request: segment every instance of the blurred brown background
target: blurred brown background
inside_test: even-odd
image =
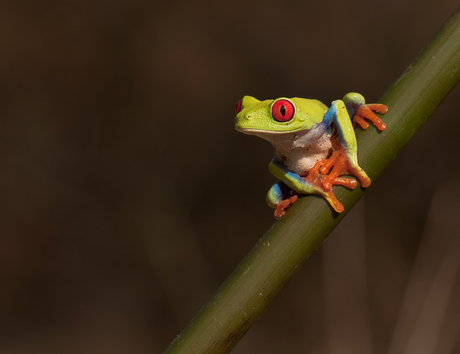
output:
[[[454,1],[319,2],[307,1],[143,1],[139,0],[37,1],[3,2],[0,6],[0,110],[1,114],[0,289],[0,353],[161,353],[274,221],[271,210],[264,204],[265,193],[274,181],[267,168],[273,147],[261,140],[234,132],[234,103],[246,93],[261,99],[289,96],[316,98],[328,104],[351,90],[362,93],[369,102],[376,101],[397,78],[458,4]],[[454,90],[418,134],[315,255],[307,263],[237,346],[233,353],[391,353],[460,353],[460,281],[458,270],[460,255],[460,195],[458,150],[460,88]]]

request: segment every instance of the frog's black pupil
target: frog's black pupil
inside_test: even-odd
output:
[[[284,105],[282,105],[280,109],[280,112],[284,117],[286,113],[286,109]]]

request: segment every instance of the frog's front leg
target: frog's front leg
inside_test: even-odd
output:
[[[267,195],[267,202],[271,207],[276,208],[275,215],[277,217],[284,215],[284,210],[293,203],[297,199],[296,195],[285,191],[285,187],[299,194],[317,194],[321,195],[327,200],[334,210],[340,213],[344,210],[343,206],[337,199],[331,189],[327,190],[323,185],[323,177],[317,170],[321,167],[317,163],[306,178],[302,177],[297,174],[292,172],[279,161],[275,157],[270,163],[269,168],[271,173],[281,181],[271,187]]]
[[[331,170],[329,174],[324,180],[323,184],[326,189],[330,189],[338,176],[345,174],[353,175],[359,179],[362,186],[367,188],[372,182],[363,169],[359,166],[357,158],[357,143],[353,125],[351,121],[350,116],[358,117],[361,121],[357,120],[358,124],[362,121],[367,124],[362,118],[366,118],[370,119],[380,128],[384,129],[384,123],[373,113],[371,109],[379,109],[383,113],[385,105],[374,105],[364,106],[365,102],[362,95],[355,93],[350,93],[345,96],[343,101],[341,100],[334,101],[324,117],[323,124],[328,125],[335,123],[337,138],[332,137],[333,149],[333,153],[331,157],[323,162],[320,170],[322,174],[326,174]],[[366,116],[358,116],[364,112]],[[372,116],[367,113],[371,112]]]
[[[349,115],[349,117],[353,117],[352,120],[355,125],[360,125],[362,129],[367,129],[370,125],[364,120],[366,119],[370,120],[381,131],[385,129],[387,125],[372,111],[376,111],[380,114],[385,114],[388,110],[388,106],[381,104],[365,104],[365,100],[363,96],[357,93],[349,93],[344,96],[343,100],[347,108]]]

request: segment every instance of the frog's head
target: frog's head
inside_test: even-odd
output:
[[[236,108],[235,129],[244,133],[257,135],[262,134],[280,134],[291,133],[303,130],[308,130],[316,124],[322,121],[322,118],[327,109],[325,105],[316,100],[312,100],[299,98],[280,98],[273,100],[260,101],[250,96],[246,96],[237,103]]]

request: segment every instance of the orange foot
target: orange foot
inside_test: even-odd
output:
[[[386,125],[373,111],[383,114],[387,113],[388,109],[387,105],[379,104],[367,104],[369,105],[364,105],[359,108],[353,118],[353,123],[360,125],[362,129],[367,129],[370,125],[364,119],[368,119],[373,122],[376,127],[381,131],[385,129]]]
[[[337,140],[337,136],[334,137],[332,137],[333,151],[332,155],[327,159],[320,162],[320,171],[322,175],[324,175],[323,185],[327,190],[331,189],[333,185],[341,185],[351,189],[354,189],[357,185],[356,179],[344,178],[338,176],[345,175],[352,175],[358,178],[362,186],[366,188],[372,183],[366,173],[357,165],[353,166],[345,149]]]
[[[318,194],[322,195],[329,203],[336,212],[341,213],[344,209],[343,205],[338,201],[332,190],[332,184],[330,189],[324,186],[324,180],[328,177],[320,173],[320,169],[324,161],[318,161],[312,168],[309,172],[306,179],[312,186],[314,186]],[[345,186],[349,188],[354,188],[357,184],[356,180],[348,178],[336,178],[333,182],[334,185],[341,185]]]
[[[287,199],[283,200],[276,205],[276,209],[274,213],[274,215],[276,218],[280,218],[285,214],[285,210],[294,203],[297,199],[298,198],[297,195],[293,195],[293,196]]]

